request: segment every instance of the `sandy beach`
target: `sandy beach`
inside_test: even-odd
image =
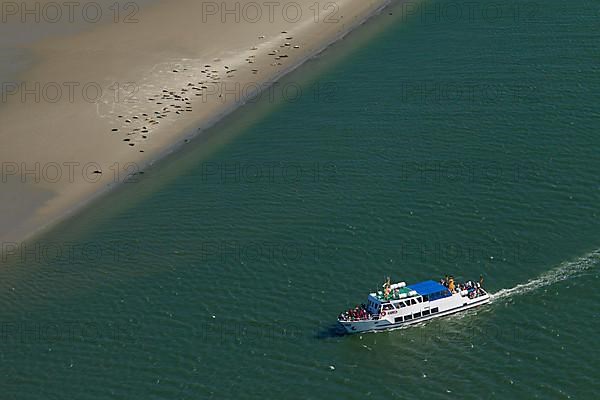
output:
[[[113,22],[95,24],[76,33],[51,36],[26,44],[35,57],[32,66],[20,73],[17,80],[3,84],[0,111],[0,150],[2,189],[0,193],[0,242],[7,243],[22,240],[76,212],[96,198],[195,136],[259,92],[358,25],[385,5],[385,1],[346,0],[337,2],[320,1],[318,11],[314,0],[286,1],[270,7],[246,0],[230,4],[224,10],[222,3],[181,0],[176,2],[155,2],[137,10],[123,10]],[[296,88],[285,88],[294,97]]]

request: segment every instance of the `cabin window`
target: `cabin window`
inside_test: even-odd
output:
[[[407,306],[403,303],[405,302],[401,302],[397,304],[402,308],[406,307]]]
[[[421,317],[421,312],[417,312],[419,313],[414,313],[413,316],[415,318]]]
[[[436,313],[440,310],[439,309],[437,306],[436,308],[432,308],[431,311],[431,313]]]
[[[426,295],[423,296],[423,301],[425,301],[425,302],[429,301],[429,297]]]
[[[422,298],[420,297],[419,296],[416,300],[420,303],[422,302]]]
[[[395,319],[395,323],[402,322],[403,318],[401,317],[396,317]]]
[[[383,306],[383,310],[387,311],[393,309],[393,306],[390,304],[386,304]]]
[[[411,299],[411,304],[413,305],[417,304],[416,300],[415,299]]]
[[[407,315],[405,316],[404,317],[404,321],[411,320],[412,318],[412,316],[411,315]]]
[[[422,312],[423,316],[425,316],[430,314],[430,311],[429,310],[425,310]]]

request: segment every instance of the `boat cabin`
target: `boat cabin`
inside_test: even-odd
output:
[[[429,303],[433,301],[448,297],[452,295],[448,288],[435,281],[429,280],[412,285],[408,287],[402,282],[390,286],[391,292],[385,297],[382,292],[372,293],[368,295],[367,311],[373,315],[380,315],[395,314],[408,315],[410,320],[414,316],[420,316],[423,311],[429,314]]]

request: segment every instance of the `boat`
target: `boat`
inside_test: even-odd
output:
[[[366,304],[362,304],[338,315],[338,322],[346,333],[352,333],[389,330],[415,324],[435,318],[457,313],[483,305],[490,301],[490,296],[482,286],[483,280],[481,276],[479,282],[468,281],[463,283],[455,283],[453,276],[439,281],[428,280],[406,286],[406,282],[391,283],[389,277],[381,290],[369,294]]]

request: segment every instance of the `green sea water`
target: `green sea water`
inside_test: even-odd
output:
[[[77,216],[35,240],[17,259],[3,260],[0,272],[0,399],[291,399],[488,398],[593,399],[599,388],[600,353],[598,349],[600,238],[599,76],[600,3],[583,1],[531,3],[502,1],[492,3],[434,1],[396,5],[281,81],[271,95],[245,106],[215,128]],[[492,303],[475,311],[392,332],[339,336],[334,325],[339,312],[361,301],[388,276],[411,283],[446,274],[462,279],[485,277],[485,287],[495,295]]]

